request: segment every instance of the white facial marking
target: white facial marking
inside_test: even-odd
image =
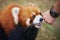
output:
[[[12,12],[12,16],[13,14],[15,24],[18,24],[18,16],[20,9],[21,8],[15,7],[11,9],[13,10],[11,10]]]
[[[33,25],[34,23],[36,28],[40,28],[41,24],[40,18],[42,18],[42,16],[38,15],[37,15],[33,21]]]
[[[28,18],[26,21],[27,26],[30,26],[30,20],[32,19]]]
[[[40,13],[40,10],[37,11]]]
[[[31,12],[35,15],[37,14],[35,12]]]
[[[34,24],[39,23],[40,23],[40,18],[43,18],[41,17],[43,16],[37,15],[33,21]]]

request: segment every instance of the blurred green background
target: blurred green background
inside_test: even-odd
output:
[[[36,40],[60,40],[60,17],[58,18],[57,19],[53,25],[50,25],[44,22],[41,28],[39,29],[38,34],[36,38]],[[57,1],[59,0],[0,0],[0,10],[1,10],[6,6],[12,3],[16,3],[21,5],[25,5],[29,3],[32,3],[39,7],[42,12],[44,12],[49,9],[50,9],[53,4]]]

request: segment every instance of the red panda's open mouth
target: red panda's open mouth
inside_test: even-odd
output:
[[[34,25],[41,26],[41,23],[38,23]]]
[[[41,26],[40,22],[39,24],[35,24],[38,26]]]

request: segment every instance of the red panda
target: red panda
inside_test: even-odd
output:
[[[13,4],[15,3],[11,4],[7,6],[3,9],[1,14],[0,17],[0,22],[2,26],[2,27],[5,31],[5,32],[8,36],[13,29],[14,31],[15,26],[19,23],[23,28],[27,28],[28,27],[32,24],[35,24],[35,27],[38,28],[41,26],[41,22],[43,19],[41,15],[41,13],[39,9],[39,8],[34,5],[22,6],[23,5]]]

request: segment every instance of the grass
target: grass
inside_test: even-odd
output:
[[[60,30],[58,30],[57,25],[59,27],[60,24],[59,19],[60,17],[57,20],[53,25],[54,27],[52,27],[52,26],[46,23],[43,23],[43,26],[39,29],[38,34],[36,40],[60,40]],[[42,10],[42,12],[45,12],[47,10],[50,9],[52,5],[54,4],[54,2],[56,2],[56,0],[0,0],[0,10],[3,9],[4,7],[12,3],[17,3],[18,4],[24,5],[29,3],[32,3],[34,4],[37,6]],[[55,27],[56,27],[56,28]],[[57,29],[56,28],[57,28]]]

